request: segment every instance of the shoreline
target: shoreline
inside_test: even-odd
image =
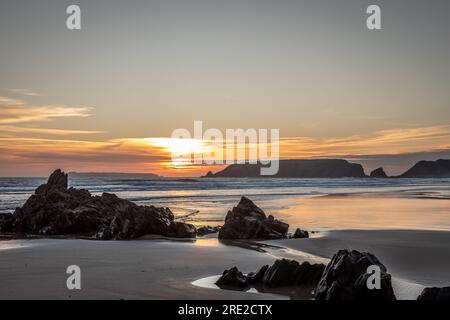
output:
[[[132,240],[96,240],[85,235],[49,236],[18,234],[4,234],[0,236],[0,277],[4,284],[0,290],[0,299],[177,299],[181,300],[204,299],[284,299],[299,297],[285,292],[246,292],[200,287],[193,284],[197,281],[219,275],[226,269],[236,266],[243,272],[251,272],[282,258],[327,264],[334,253],[341,249],[354,249],[364,252],[370,252],[379,258],[393,278],[393,286],[398,299],[416,299],[425,286],[443,286],[450,285],[448,274],[450,267],[450,230],[445,229],[447,207],[441,198],[427,201],[420,197],[399,192],[357,193],[318,195],[289,199],[288,205],[277,211],[265,211],[289,222],[292,228],[299,228],[320,232],[307,239],[255,240],[243,241],[217,240],[217,233],[195,238],[172,238],[156,235],[148,235]],[[65,286],[67,265],[80,265],[83,276],[83,289],[79,292],[69,291]],[[414,226],[420,226],[422,221],[428,221],[429,225],[441,225],[445,230],[395,228],[389,221],[407,222]],[[263,203],[270,207],[275,201],[279,204],[286,200],[276,198]],[[369,218],[369,228],[358,229],[359,225]],[[352,229],[338,228],[347,223],[353,225]],[[384,229],[375,228],[384,223]],[[411,208],[417,211],[414,215],[410,212]],[[42,280],[46,285],[43,289]]]
[[[283,239],[275,242],[282,246],[319,257],[330,259],[335,252],[340,249],[353,249],[372,253],[379,258],[393,276],[408,282],[424,286],[450,286],[450,278],[448,272],[450,268],[450,232],[446,231],[414,230],[334,230],[321,233],[320,237],[305,239]],[[271,245],[274,241],[263,241]]]
[[[219,275],[226,269],[236,266],[244,272],[251,272],[266,264],[270,264],[277,259],[285,258],[314,263],[327,263],[336,250],[345,248],[373,252],[393,275],[393,286],[398,299],[415,299],[425,286],[444,286],[450,284],[447,271],[450,267],[450,240],[450,232],[403,230],[338,230],[326,232],[317,238],[243,242],[244,246],[224,242],[212,237],[193,239],[188,241],[159,238],[135,240],[107,241],[72,239],[39,239],[0,241],[0,276],[6,284],[0,291],[0,299],[188,299],[289,299],[289,294],[281,291],[271,293],[252,291],[248,292],[208,288],[194,285],[196,281]],[[65,266],[80,263],[87,286],[79,292],[72,292],[65,289]],[[39,284],[43,278],[47,284],[43,291]],[[9,243],[11,248],[1,248],[4,243]]]

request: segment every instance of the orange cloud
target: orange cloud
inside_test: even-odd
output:
[[[204,174],[208,170],[217,171],[224,166],[191,165],[187,163],[178,164],[172,160],[172,150],[198,151],[199,145],[190,143],[187,150],[181,141],[172,142],[169,138],[133,138],[111,139],[104,141],[30,138],[0,135],[0,175],[10,175],[14,171],[19,172],[26,171],[47,172],[57,167],[62,167],[67,170],[80,171],[112,171],[135,172],[152,172],[167,176],[196,176]],[[374,155],[378,154],[391,155],[404,154],[414,152],[427,152],[450,149],[450,126],[429,126],[431,127],[395,129],[380,131],[368,136],[355,136],[337,139],[330,138],[294,137],[282,138],[280,142],[281,159],[296,158],[337,157],[348,158],[352,155]],[[207,149],[212,147],[206,143]],[[199,150],[204,148],[203,143]],[[32,134],[34,129],[30,129]]]
[[[442,125],[417,128],[403,128],[379,131],[369,136],[355,136],[336,139],[299,137],[283,138],[280,143],[280,150],[282,158],[301,157],[305,158],[310,157],[320,157],[345,155],[354,154],[398,154],[415,152],[419,152],[450,148],[450,125]]]
[[[34,133],[60,136],[61,135],[75,135],[82,134],[82,135],[103,133],[103,131],[80,130],[53,129],[45,128],[34,128],[14,126],[0,125],[0,132],[21,133]]]

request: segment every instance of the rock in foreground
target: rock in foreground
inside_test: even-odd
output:
[[[83,235],[105,240],[114,239],[132,239],[151,234],[173,237],[191,238],[195,237],[196,229],[192,225],[174,221],[174,217],[170,209],[151,206],[139,206],[127,200],[122,199],[113,194],[104,193],[100,196],[92,196],[89,191],[82,189],[68,188],[68,182],[67,175],[58,168],[49,178],[47,183],[38,187],[34,193],[21,208],[17,208],[12,216],[9,226],[11,232],[20,234],[59,235]]]
[[[305,230],[300,230],[302,229],[297,228],[295,232],[292,236],[292,238],[296,239],[309,238],[309,232]]]
[[[239,271],[237,267],[233,267],[233,268],[224,271],[222,275],[215,283],[219,286],[232,287],[243,288],[247,287],[248,283],[248,277],[243,274],[243,273]]]
[[[219,239],[276,239],[285,238],[289,227],[289,225],[280,221],[275,219],[271,215],[267,217],[263,210],[258,207],[249,199],[245,197],[242,197],[238,205],[228,212],[225,219],[225,223],[219,231]]]
[[[315,298],[319,300],[396,300],[391,283],[391,275],[387,273],[386,267],[373,255],[369,253],[361,253],[357,251],[340,250],[335,254],[325,270],[315,291]],[[372,275],[367,272],[367,268],[373,265],[380,267],[381,277],[381,288],[370,290],[367,286],[367,279]]]
[[[431,287],[429,288],[425,288],[417,299],[417,300],[436,301],[450,301],[450,287],[436,288],[438,287]]]
[[[219,286],[224,286],[242,288],[252,285],[260,285],[271,288],[276,288],[292,286],[309,285],[316,285],[318,282],[326,266],[322,264],[312,264],[305,262],[301,264],[294,260],[280,259],[282,260],[276,260],[272,266],[265,265],[258,272],[252,272],[247,275],[243,275],[236,267],[224,271],[222,276],[217,280],[216,284]]]
[[[221,227],[219,226],[211,227],[213,226],[202,226],[197,228],[197,236],[204,236],[209,234],[218,233]]]

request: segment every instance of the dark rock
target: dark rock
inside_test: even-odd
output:
[[[264,266],[260,268],[257,272],[252,272],[248,274],[248,282],[251,284],[255,284],[262,283],[262,282],[264,275],[269,267],[268,265],[264,265]]]
[[[218,233],[221,227],[219,226],[212,227],[210,226],[202,226],[198,228],[197,229],[197,236],[203,236],[209,234]]]
[[[402,178],[450,178],[450,159],[440,159],[436,161],[420,161],[414,165],[411,169],[408,170],[399,177]]]
[[[433,300],[434,301],[450,301],[450,287],[444,287],[440,288],[434,287],[429,287],[424,289],[417,299],[418,300],[422,300],[429,301]]]
[[[13,215],[11,214],[0,214],[0,232],[12,232],[13,230]]]
[[[370,177],[373,178],[388,178],[387,174],[384,172],[383,168],[378,168],[374,170],[370,173]]]
[[[100,196],[92,196],[88,191],[83,189],[67,188],[67,175],[58,169],[50,177],[46,184],[40,186],[21,208],[17,208],[13,215],[12,230],[16,233],[23,233],[47,235],[83,235],[105,240],[114,239],[132,239],[151,234],[176,237],[194,237],[196,232],[194,226],[174,221],[174,217],[170,209],[151,206],[141,206],[112,194],[104,193]]]
[[[171,235],[172,237],[181,238],[195,238],[197,233],[196,227],[191,224],[184,223],[180,222],[172,222],[171,227]]]
[[[221,286],[227,286],[232,287],[243,288],[247,286],[248,284],[248,278],[239,271],[237,267],[233,267],[233,268],[224,271],[221,277],[216,281],[216,285]]]
[[[207,171],[209,172],[204,176],[202,177],[209,178],[214,177],[214,175],[211,171]]]
[[[307,262],[300,264],[294,260],[280,259],[282,260],[276,260],[274,264],[267,269],[262,280],[263,285],[270,287],[278,287],[307,284],[317,284],[326,266],[322,264],[316,264],[312,265]]]
[[[274,219],[272,215],[267,218],[263,210],[258,207],[249,199],[245,197],[242,197],[238,205],[228,212],[225,219],[225,223],[219,231],[219,239],[276,239],[285,238],[289,227],[289,225],[285,223]]]
[[[309,232],[304,230],[302,230],[298,228],[297,228],[295,232],[292,236],[292,238],[309,238]]]
[[[68,175],[63,172],[59,169],[56,169],[50,176],[46,184],[44,184],[38,187],[35,192],[37,194],[42,194],[44,195],[53,191],[63,191],[67,190],[68,186]]]
[[[392,287],[391,280],[391,275],[387,273],[386,267],[373,255],[369,253],[361,253],[357,251],[340,250],[335,254],[330,262],[327,266],[315,290],[315,298],[318,300],[396,300]],[[381,288],[370,290],[367,286],[367,279],[372,275],[367,273],[367,268],[373,265],[379,266],[381,273]]]
[[[300,264],[294,260],[280,259],[282,260],[276,260],[272,266],[265,265],[256,272],[252,272],[247,275],[244,275],[235,267],[229,270],[225,270],[223,274],[215,284],[222,285],[233,286],[241,288],[250,285],[261,285],[270,288],[275,288],[292,286],[311,285],[316,285],[319,281],[322,274],[326,266],[322,264],[311,264],[307,262]]]

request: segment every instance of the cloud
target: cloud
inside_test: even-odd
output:
[[[28,122],[43,121],[54,118],[69,117],[85,117],[90,116],[91,108],[82,106],[51,105],[37,106],[30,106],[23,100],[0,96],[0,124],[7,124]]]
[[[94,134],[105,133],[102,131],[80,130],[55,129],[45,128],[35,128],[23,127],[7,125],[0,125],[0,132],[19,133],[32,133],[52,135],[83,135]]]
[[[322,138],[300,137],[283,138],[280,142],[280,149],[283,158],[297,157],[321,157],[333,155],[335,156],[353,154],[398,154],[416,152],[422,152],[440,149],[445,149],[450,148],[450,125],[433,126],[416,128],[402,128],[379,131],[367,136],[356,136],[340,138]]]
[[[47,106],[30,106],[32,107],[24,106],[9,106],[0,104],[0,124],[6,124],[30,122],[43,121],[54,118],[71,117],[86,117],[90,116],[91,108],[85,107],[57,106],[53,105]]]
[[[0,97],[0,105],[2,108],[13,107],[24,106],[25,104],[26,103],[22,100],[12,98],[1,96]]]
[[[6,89],[7,91],[18,94],[26,96],[42,96],[42,95],[38,93],[28,89],[18,88],[15,88],[11,89]]]
[[[147,172],[153,172],[165,175],[198,175],[203,174],[208,170],[219,170],[222,166],[195,166],[187,167],[182,170],[174,170],[170,149],[154,143],[156,138],[122,138],[97,141],[57,138],[46,139],[33,137],[0,135],[0,175],[14,171],[21,173],[39,169],[42,173],[57,167],[64,167],[69,170]],[[450,154],[450,125],[415,128],[401,128],[376,132],[371,135],[336,138],[294,137],[282,138],[280,142],[280,153],[282,159],[295,158],[342,158],[369,165],[367,170],[376,166],[385,165],[391,173],[399,173],[411,165],[413,161],[422,158],[431,159],[445,156]],[[41,133],[36,131],[42,129],[26,128],[30,134]],[[19,129],[14,126],[8,126],[13,135]],[[62,135],[71,132],[60,131],[51,133]],[[177,149],[182,145],[168,145]]]
[[[15,124],[22,123],[29,123],[47,121],[58,118],[71,117],[87,117],[91,115],[92,108],[80,106],[52,105],[35,106],[29,105],[23,100],[0,96],[0,132],[14,133],[18,133],[22,134],[27,133],[31,133],[53,135],[89,134],[101,133],[101,131],[74,130],[66,129],[37,128],[18,126]]]

